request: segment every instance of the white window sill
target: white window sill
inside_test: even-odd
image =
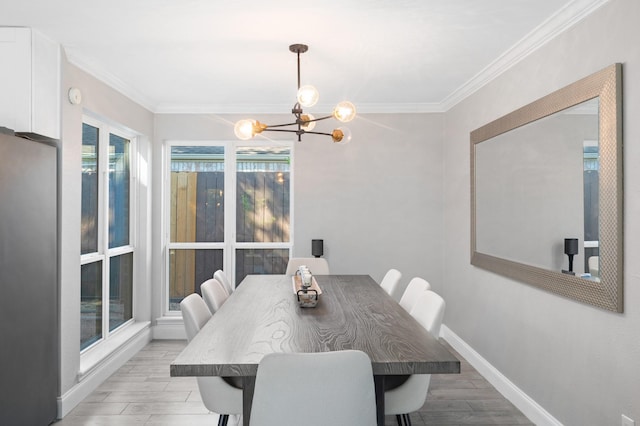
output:
[[[134,322],[110,336],[108,340],[99,343],[94,347],[81,354],[80,361],[80,367],[78,373],[78,381],[80,382],[90,374],[95,368],[108,359],[114,356],[130,341],[143,333],[148,331],[150,327],[150,321],[145,322]]]
[[[178,325],[182,326],[183,324],[183,318],[180,312],[177,312],[177,313],[173,315],[169,314],[158,318],[156,320],[157,324],[166,325]]]

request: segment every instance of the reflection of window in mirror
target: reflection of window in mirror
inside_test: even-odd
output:
[[[599,149],[597,140],[585,140],[583,144],[584,187],[584,264],[586,267],[584,272],[590,274],[594,279],[598,277],[599,268],[595,267],[599,254],[598,216],[599,186]]]

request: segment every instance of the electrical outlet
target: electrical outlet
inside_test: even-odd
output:
[[[628,417],[624,415],[622,415],[621,418],[621,426],[635,426],[635,421]]]

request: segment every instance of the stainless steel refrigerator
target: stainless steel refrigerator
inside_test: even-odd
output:
[[[0,127],[0,425],[48,425],[56,419],[59,381],[58,250],[57,222],[57,141],[25,134],[18,137],[6,128]]]

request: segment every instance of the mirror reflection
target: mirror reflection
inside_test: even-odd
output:
[[[471,264],[514,280],[530,284],[558,295],[617,312],[623,312],[623,238],[622,131],[621,108],[622,103],[621,64],[612,64],[480,127],[470,133],[471,223]]]
[[[486,140],[476,146],[476,249],[480,252],[517,262],[524,263],[549,270],[574,274],[585,279],[597,280],[599,275],[598,173],[599,169],[599,98],[595,98]],[[567,246],[564,240],[571,240]]]

